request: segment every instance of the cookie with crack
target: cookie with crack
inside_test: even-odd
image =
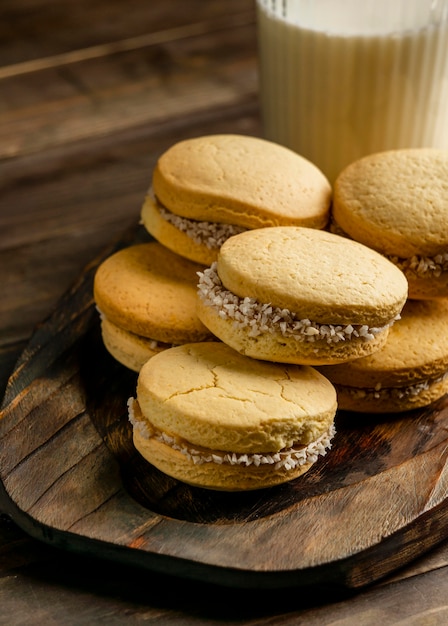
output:
[[[183,343],[213,339],[211,332],[200,321],[196,312],[196,295],[197,273],[205,267],[175,254],[156,241],[128,246],[116,252],[102,262],[95,273],[93,291],[96,305],[101,315],[101,328],[104,345],[113,357],[128,368],[138,372],[145,361],[166,348]]]
[[[133,439],[136,449],[147,461],[166,474],[188,484],[214,490],[241,491],[265,488],[289,481],[305,473],[330,447],[335,431],[336,393],[332,384],[314,368],[257,361],[241,355],[223,343],[201,342],[172,348],[156,355],[142,367],[138,377],[136,397],[129,400],[129,418],[133,426]]]
[[[221,340],[243,354],[263,360],[313,365],[337,363],[365,356],[379,349],[386,341],[389,329],[399,315],[407,297],[407,282],[403,273],[382,255],[359,243],[321,230],[297,227],[270,227],[262,229],[250,230],[229,238],[221,247],[217,262],[199,275],[198,294],[198,315],[202,322]]]
[[[154,238],[175,252],[199,263],[209,264],[215,260],[220,246],[228,237],[244,230],[279,225],[297,225],[320,229],[326,226],[329,219],[332,189],[324,174],[312,163],[287,148],[260,138],[231,134],[219,134],[199,137],[178,142],[161,155],[153,172],[152,185],[144,202],[141,213],[142,223]]]
[[[405,273],[409,286],[409,297],[413,299],[430,299],[448,296],[448,151],[431,148],[414,148],[386,151],[370,155],[356,161],[344,169],[335,181],[331,229],[371,247],[387,257]]]
[[[448,299],[436,299],[432,300],[408,300],[403,309],[401,319],[391,328],[388,339],[383,348],[374,354],[351,362],[332,366],[324,366],[317,368],[334,383],[337,391],[339,408],[350,411],[358,411],[367,413],[395,413],[426,406],[448,393]]]

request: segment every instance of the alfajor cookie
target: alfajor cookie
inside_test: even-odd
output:
[[[409,297],[415,299],[448,297],[448,151],[426,148],[415,148],[387,151],[366,156],[345,168],[335,181],[332,214],[332,229],[372,248],[386,256],[404,272],[409,284]]]
[[[331,366],[317,368],[333,382],[337,390],[339,409],[373,413],[400,412],[426,406],[448,393],[448,299],[436,299],[434,300],[408,300],[402,312],[402,317],[391,329],[386,343],[377,353],[348,363]]]
[[[160,157],[153,172],[152,184],[141,210],[142,223],[154,238],[175,252],[197,262],[209,264],[215,260],[220,246],[228,237],[248,229],[280,225],[296,225],[321,229],[327,225],[329,219],[332,189],[324,174],[312,163],[287,148],[260,138],[230,134],[206,136],[185,140],[175,144]]]
[[[121,364],[134,371],[138,372],[143,364],[150,358],[159,352],[172,346],[173,344],[163,342],[142,336],[122,328],[113,323],[101,313],[101,332],[103,343],[108,352]]]
[[[130,369],[139,371],[144,362],[162,350],[183,343],[213,339],[212,335],[199,319],[196,313],[196,295],[197,273],[205,267],[174,254],[156,241],[130,246],[117,251],[102,262],[95,273],[93,291],[95,303],[101,315],[102,338],[106,348],[115,359]]]
[[[241,353],[255,358],[272,361],[315,365],[342,362],[372,353],[384,344],[391,326],[399,315],[407,297],[407,282],[402,272],[383,256],[361,244],[325,231],[298,227],[269,227],[245,232],[228,239],[221,247],[217,262],[199,274],[198,293],[198,315],[202,322],[220,339]]]
[[[238,353],[223,343],[202,342],[172,348],[156,355],[142,367],[138,377],[136,397],[129,400],[129,418],[133,426],[133,441],[138,452],[151,464],[166,474],[188,484],[214,490],[241,491],[265,488],[289,481],[305,473],[330,447],[335,431],[336,393],[332,384],[315,369],[307,366],[282,365],[253,360]]]

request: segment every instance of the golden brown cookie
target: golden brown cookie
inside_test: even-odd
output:
[[[129,369],[138,372],[147,360],[159,352],[172,346],[174,344],[169,344],[150,339],[121,328],[103,316],[101,322],[101,330],[103,343],[108,351],[116,360]]]
[[[196,312],[196,298],[197,272],[205,268],[175,254],[156,241],[123,248],[106,259],[97,269],[94,280],[94,299],[102,317],[102,333],[105,346],[116,359],[131,369],[138,371],[145,360],[162,349],[187,342],[213,339],[212,335],[199,319]]]
[[[405,273],[409,284],[409,298],[424,299],[448,296],[448,151],[426,148],[415,148],[387,151],[367,156],[353,163],[343,170],[335,182],[332,215],[334,232],[339,232],[376,250],[387,257]]]
[[[374,413],[401,412],[428,405],[448,392],[448,299],[436,299],[434,300],[408,300],[402,312],[402,317],[391,329],[387,341],[381,350],[369,356],[347,363],[331,366],[317,368],[334,383],[337,390],[339,408],[347,410]]]
[[[287,148],[260,138],[230,134],[199,137],[178,142],[166,151],[159,159],[153,173],[152,186],[142,208],[142,221],[147,230],[159,241],[175,252],[200,263],[209,264],[216,259],[219,248],[228,237],[244,230],[279,225],[296,225],[322,229],[328,224],[332,190],[329,182],[316,166]]]
[[[240,491],[265,488],[291,480],[306,472],[330,446],[334,431],[334,418],[336,411],[336,394],[333,385],[313,368],[306,366],[281,365],[254,360],[239,354],[223,343],[204,342],[184,345],[161,352],[145,364],[139,373],[136,397],[129,400],[129,416],[132,423],[135,446],[145,459],[165,473],[189,484],[215,490]]]
[[[325,364],[341,362],[367,355],[380,348],[386,339],[389,329],[400,312],[407,298],[407,282],[402,272],[383,256],[361,244],[321,230],[296,227],[271,227],[247,231],[228,239],[222,246],[216,263],[200,274],[198,314],[203,323],[220,339],[238,351],[254,358],[288,363]]]

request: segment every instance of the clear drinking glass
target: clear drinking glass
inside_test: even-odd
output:
[[[448,0],[257,0],[260,93],[264,137],[287,146],[315,163],[332,182],[347,164],[364,155],[382,150],[407,147],[433,147],[448,149]]]

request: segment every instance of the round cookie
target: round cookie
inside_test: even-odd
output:
[[[307,471],[329,449],[334,432],[334,418],[336,411],[336,393],[333,385],[313,368],[306,366],[283,365],[254,360],[239,354],[223,343],[202,342],[171,348],[156,355],[142,367],[138,377],[136,397],[129,400],[129,417],[133,427],[134,444],[142,456],[161,471],[188,484],[216,490],[240,491],[264,488],[292,480]]]
[[[211,333],[198,318],[196,311],[196,295],[197,273],[205,267],[175,254],[156,241],[125,247],[114,253],[102,262],[95,273],[93,290],[94,300],[101,315],[102,336],[106,348],[120,363],[138,372],[143,363],[160,350],[187,342],[214,339]]]
[[[138,335],[132,332],[123,329],[113,323],[102,315],[101,326],[102,340],[107,350],[116,360],[129,369],[138,372],[147,360],[159,352],[172,346],[173,344],[164,343]]]
[[[344,169],[335,181],[332,212],[333,230],[371,247],[387,257],[405,273],[409,286],[409,297],[415,299],[448,297],[448,151],[428,148],[415,148],[387,151],[370,155],[356,161]]]
[[[152,184],[141,210],[142,222],[151,235],[175,252],[197,262],[210,265],[216,259],[219,248],[227,238],[244,230],[279,225],[296,225],[320,229],[326,226],[329,220],[332,188],[324,174],[312,163],[287,148],[260,138],[230,134],[197,137],[176,143],[160,157],[153,172]]]
[[[399,314],[407,298],[407,282],[402,272],[380,254],[354,241],[320,230],[297,227],[270,227],[245,232],[228,239],[221,247],[217,262],[199,275],[198,295],[198,317],[216,336],[239,352],[255,358],[272,361],[313,365],[338,363],[370,354],[382,346],[392,325]]]
[[[433,300],[408,300],[402,312],[402,318],[391,328],[388,339],[383,348],[374,354],[351,362],[332,366],[324,366],[317,368],[334,383],[337,390],[339,408],[344,410],[374,413],[400,412],[426,406],[448,392],[448,299],[435,299]]]

